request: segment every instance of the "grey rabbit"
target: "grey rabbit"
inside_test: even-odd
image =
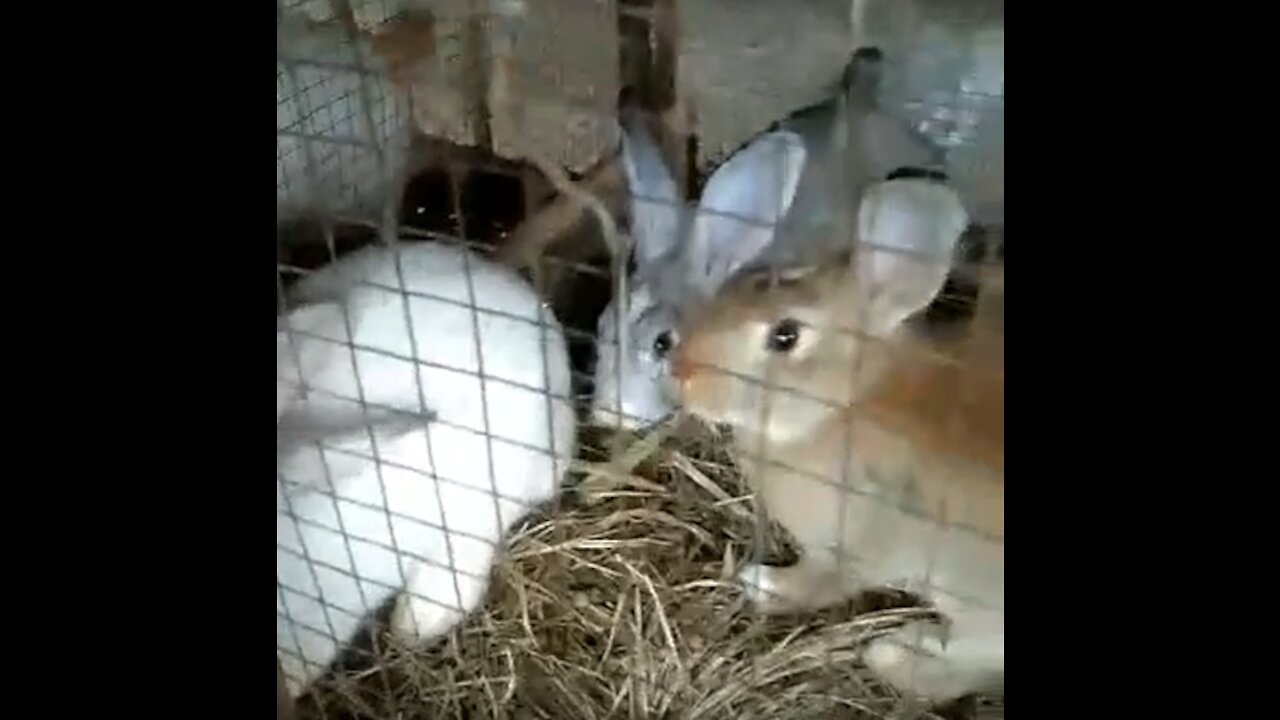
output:
[[[618,297],[609,303],[599,319],[592,417],[593,423],[634,429],[656,423],[675,409],[668,356],[680,341],[676,328],[681,314],[714,296],[727,277],[748,264],[792,263],[827,254],[830,245],[851,238],[861,189],[904,166],[942,172],[943,156],[929,141],[879,106],[882,54],[872,47],[855,52],[834,92],[824,101],[793,113],[746,143],[710,176],[697,208],[686,206],[679,198],[676,182],[637,109],[622,109],[622,159],[631,197],[630,208],[635,267],[621,320],[626,325],[627,346],[619,352]],[[778,243],[772,228],[745,230],[735,219],[710,214],[716,212],[755,217],[780,201],[767,192],[742,190],[747,187],[781,187],[795,201],[778,226]],[[780,143],[801,142],[807,159],[798,178],[773,177],[780,164],[773,160]]]

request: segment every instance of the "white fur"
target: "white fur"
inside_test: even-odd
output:
[[[660,334],[668,333],[674,342],[678,342],[677,321],[674,307],[655,301],[656,290],[651,283],[636,278],[632,283],[629,299],[622,322],[627,328],[628,348],[619,355],[618,308],[616,300],[611,301],[598,319],[594,392],[592,403],[592,421],[599,425],[634,430],[662,419],[674,409],[673,396],[667,386],[668,374],[667,359],[656,355],[654,344]]]
[[[391,630],[405,640],[428,641],[448,631],[482,601],[493,559],[507,529],[532,507],[554,497],[574,445],[575,419],[570,401],[570,368],[560,324],[515,273],[448,245],[417,243],[401,246],[401,260],[407,291],[438,296],[444,300],[409,295],[408,324],[393,252],[381,247],[350,256],[303,282],[297,292],[303,302],[343,301],[353,324],[355,374],[341,323],[312,324],[326,340],[292,337],[303,358],[302,376],[313,391],[287,408],[286,413],[342,413],[362,389],[366,402],[420,412],[413,346],[415,340],[423,401],[437,421],[406,431],[378,427],[328,438],[323,452],[310,443],[278,451],[277,516],[277,647],[292,695],[296,695],[331,662],[365,615],[398,593]],[[278,399],[292,363],[279,355],[282,343],[278,332]],[[447,302],[468,303],[466,262],[479,312]],[[356,280],[372,281],[390,288],[353,287]],[[323,391],[343,396],[347,401],[329,399]],[[481,354],[477,355],[475,325],[477,321]],[[483,360],[484,383],[477,377]]]

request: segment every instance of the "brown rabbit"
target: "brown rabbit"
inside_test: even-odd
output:
[[[899,179],[869,187],[859,207],[857,255],[816,268],[742,276],[731,283],[687,325],[675,368],[685,409],[707,420],[731,424],[743,466],[762,505],[800,542],[803,557],[794,567],[746,566],[740,574],[750,597],[765,611],[817,608],[869,587],[893,585],[931,599],[950,626],[945,640],[933,625],[912,624],[869,644],[864,657],[870,667],[903,691],[940,702],[1003,685],[1003,325],[1002,284],[983,302],[966,336],[936,342],[913,330],[909,320],[932,301],[945,282],[950,254],[968,219],[956,193],[944,184],[922,179]]]

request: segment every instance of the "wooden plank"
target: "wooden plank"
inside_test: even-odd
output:
[[[823,98],[827,89],[838,79],[851,51],[850,0],[676,0],[679,43],[678,89],[688,105],[689,120],[698,138],[697,164],[701,168],[715,164],[776,119]]]
[[[416,123],[421,133],[459,144],[487,149],[506,159],[520,160],[532,151],[577,173],[586,172],[617,145],[614,115],[619,84],[616,0],[380,0],[383,12],[363,11],[359,0],[351,0],[360,30],[387,37],[398,55],[414,61],[401,63],[400,71],[410,86]]]
[[[616,0],[508,0],[494,5],[501,11],[491,18],[488,39],[492,62],[489,79],[488,108],[493,150],[500,156],[517,159],[534,152],[577,173],[584,172],[617,146],[615,111],[619,85],[617,17]]]

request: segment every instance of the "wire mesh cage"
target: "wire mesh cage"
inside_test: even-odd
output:
[[[386,77],[369,68],[370,43],[331,18],[313,19],[302,11],[326,6],[311,1],[287,10],[278,3],[277,42],[277,219],[318,215],[379,222],[406,157],[409,122],[407,104]]]
[[[1003,0],[592,0],[277,0],[277,717],[871,717],[1003,715]]]

